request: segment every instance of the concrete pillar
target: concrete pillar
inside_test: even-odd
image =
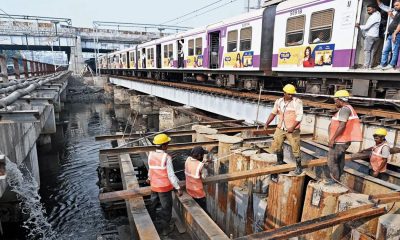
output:
[[[13,58],[13,62],[14,66],[15,77],[16,79],[20,79],[20,72],[19,63],[17,58]]]
[[[128,89],[121,87],[116,86],[114,89],[114,104],[119,105],[121,105],[130,104],[130,98],[129,89]]]
[[[158,112],[160,108],[152,102],[156,101],[156,97],[155,96],[147,95],[132,95],[134,96],[130,96],[130,107],[132,110],[141,114],[154,114]]]
[[[5,55],[0,55],[0,64],[1,74],[1,78],[4,83],[7,83],[8,81],[8,77],[7,66],[6,59]]]
[[[193,121],[193,119],[189,116],[183,113],[182,113],[171,107],[162,107],[164,108],[160,108],[159,112],[160,126],[160,130],[164,130],[172,128],[177,126],[181,126],[189,123]]]
[[[48,118],[45,123],[41,132],[43,134],[52,134],[56,133],[56,123],[55,112],[55,108],[53,106],[49,105],[47,106],[50,107],[51,107],[51,111],[48,117]]]
[[[239,137],[230,136],[226,135],[222,135],[218,137],[219,142],[218,149],[218,158],[216,162],[216,168],[217,174],[224,174],[229,172],[229,156],[233,155],[231,151],[238,148],[242,146],[243,139]],[[227,214],[228,187],[228,183],[221,183],[216,185],[216,199],[217,203],[216,214],[216,222],[222,229],[226,228]]]
[[[24,75],[25,79],[28,79],[29,78],[29,74],[27,60],[25,59],[21,60],[23,61]]]
[[[400,214],[387,214],[380,217],[379,218],[378,230],[377,231],[376,240],[396,240],[400,239]]]
[[[349,230],[352,229],[351,234],[351,239],[368,239],[372,236],[376,236],[378,223],[378,218],[374,218],[369,221],[365,220],[355,221],[347,222],[349,223],[339,225],[335,231],[335,236],[341,239],[344,235],[345,230]],[[369,201],[369,196],[364,194],[350,193],[339,196],[338,201],[338,211],[340,212],[352,209],[353,208],[368,204],[374,203],[370,199]]]
[[[324,216],[331,214],[337,213],[338,209],[338,200],[339,196],[347,193],[348,189],[344,188],[344,187],[337,184],[327,185],[322,182],[318,182],[310,181],[307,187],[302,216],[301,221],[304,221]],[[322,230],[307,234],[305,238],[310,240],[333,239],[338,239],[333,236],[334,231],[334,227],[330,227]]]
[[[81,38],[78,36],[75,41],[75,47],[71,47],[70,61],[69,66],[69,70],[74,72],[74,74],[80,74],[82,71],[84,67],[84,61],[82,51]]]
[[[305,174],[297,175],[291,173],[287,174],[280,174],[277,182],[271,181],[269,185],[269,190],[267,202],[266,220],[265,225],[266,229],[272,229],[293,224],[299,222],[301,218],[301,210],[303,203],[304,182],[305,178]]]
[[[51,135],[49,134],[41,134],[38,139],[37,142],[37,143],[39,146],[41,151],[47,152],[51,150],[52,146],[51,143]]]

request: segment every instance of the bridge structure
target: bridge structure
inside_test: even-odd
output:
[[[84,65],[83,53],[92,53],[96,55],[126,48],[132,47],[136,44],[152,40],[168,34],[168,31],[179,31],[189,28],[149,24],[108,22],[97,21],[93,22],[93,28],[74,27],[70,18],[61,18],[34,16],[0,14],[0,50],[50,51],[60,51],[66,53],[70,70],[77,74],[81,73]]]

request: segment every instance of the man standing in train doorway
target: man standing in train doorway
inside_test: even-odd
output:
[[[296,88],[292,84],[288,84],[283,88],[284,96],[276,100],[273,109],[266,122],[265,127],[267,129],[271,122],[275,119],[276,115],[278,115],[278,124],[274,134],[273,142],[271,147],[273,152],[277,154],[277,164],[280,165],[284,164],[283,145],[284,141],[287,139],[291,146],[293,155],[296,161],[296,165],[295,174],[300,175],[302,172],[301,160],[300,151],[300,124],[302,120],[303,116],[303,104],[301,100],[293,96],[296,92]]]
[[[149,172],[148,173],[148,181],[150,184],[152,193],[151,196],[151,204],[149,208],[150,216],[155,217],[155,210],[158,204],[161,204],[161,210],[158,215],[159,219],[161,223],[160,226],[162,230],[161,234],[165,236],[172,232],[174,228],[170,223],[172,216],[172,206],[173,202],[172,197],[172,192],[175,187],[180,197],[183,193],[178,183],[178,179],[175,174],[172,163],[172,159],[170,155],[165,152],[167,149],[171,138],[164,134],[159,134],[154,137],[153,142],[156,146],[156,151],[149,152],[148,159]]]
[[[345,159],[345,154],[347,150],[352,142],[362,142],[362,134],[359,117],[353,107],[348,103],[350,95],[347,90],[339,90],[334,95],[335,106],[340,110],[332,117],[328,131],[329,139],[328,166],[324,170],[328,186],[340,181],[340,178],[344,171]]]

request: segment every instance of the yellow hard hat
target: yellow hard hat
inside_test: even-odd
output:
[[[346,90],[341,90],[337,91],[334,95],[334,98],[346,98],[350,97],[350,95],[348,91]]]
[[[157,145],[161,145],[167,143],[171,141],[171,138],[165,134],[159,134],[155,136],[153,140],[153,144]]]
[[[296,90],[295,86],[291,84],[288,84],[284,86],[283,91],[288,94],[296,94]]]
[[[382,136],[386,136],[387,134],[387,130],[383,128],[379,128],[375,130],[374,135]]]

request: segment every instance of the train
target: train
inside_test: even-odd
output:
[[[366,10],[369,1],[349,0],[286,0],[220,22],[178,33],[137,45],[131,48],[113,52],[99,57],[98,64],[101,73],[118,75],[131,76],[167,81],[208,82],[220,87],[250,90],[265,89],[278,90],[285,83],[295,83],[300,92],[330,95],[340,89],[350,90],[354,96],[393,99],[400,99],[399,71],[366,70],[360,68],[364,60],[362,34],[355,26],[358,22],[365,23],[368,17]],[[399,61],[396,67],[400,67]]]

